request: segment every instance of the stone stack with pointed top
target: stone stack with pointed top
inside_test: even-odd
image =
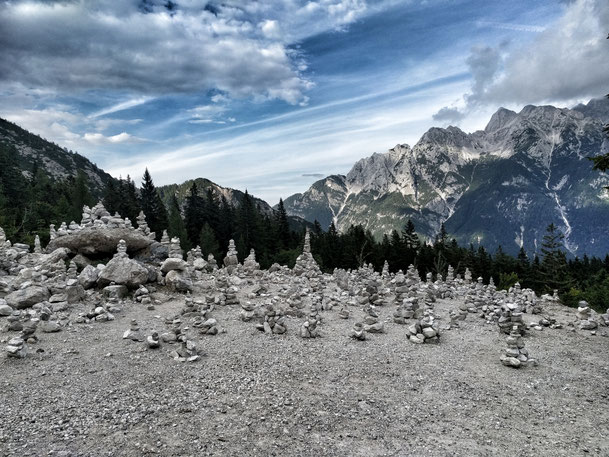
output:
[[[293,270],[293,274],[296,276],[304,276],[308,278],[317,278],[322,275],[319,267],[311,252],[310,238],[310,234],[307,228],[304,243],[303,252],[296,260]]]
[[[260,270],[260,265],[256,260],[255,250],[251,248],[249,256],[244,260],[243,266],[245,271],[250,274],[254,274],[256,272]]]
[[[301,337],[306,339],[311,338],[316,338],[320,336],[318,326],[321,321],[317,310],[313,305],[310,308],[309,314],[307,318],[301,327],[300,334]]]
[[[135,319],[131,319],[130,327],[123,335],[123,339],[127,339],[138,342],[144,341],[144,337],[140,330],[139,325]]]
[[[529,365],[536,365],[537,361],[529,357],[529,353],[525,346],[524,339],[521,335],[519,328],[515,325],[511,330],[506,340],[507,344],[507,347],[500,359],[503,365],[515,368],[523,367]]]
[[[228,251],[223,261],[224,266],[227,270],[228,274],[231,275],[237,270],[239,265],[238,254],[235,244],[234,240],[231,239],[229,242]]]

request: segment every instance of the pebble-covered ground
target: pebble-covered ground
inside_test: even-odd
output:
[[[145,344],[121,339],[132,318],[136,318],[145,334],[165,330],[163,319],[174,315],[183,307],[183,297],[174,297],[150,311],[137,304],[130,305],[111,322],[76,324],[57,334],[43,334],[25,359],[0,358],[0,456],[363,456],[609,456],[609,341],[605,327],[594,336],[588,331],[557,329],[531,330],[525,340],[531,356],[537,358],[539,366],[514,369],[503,366],[498,359],[505,347],[505,335],[471,313],[460,328],[443,332],[439,345],[415,345],[408,341],[405,327],[390,322],[394,307],[380,308],[381,317],[386,320],[386,334],[370,335],[366,342],[351,340],[348,336],[356,317],[363,317],[362,311],[353,307],[350,320],[339,320],[336,310],[323,313],[322,338],[306,341],[298,336],[301,319],[288,318],[288,334],[271,336],[257,331],[254,324],[239,321],[239,306],[219,307],[212,313],[226,333],[206,337],[190,332],[207,354],[195,363],[181,363],[171,359],[169,345],[150,351]],[[564,324],[573,319],[574,311],[555,304],[546,310]],[[441,299],[436,305],[437,315],[445,318],[456,303]]]

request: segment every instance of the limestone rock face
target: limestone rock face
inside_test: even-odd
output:
[[[113,282],[120,285],[124,285],[130,288],[135,289],[148,281],[149,272],[145,267],[138,262],[125,257],[116,257],[109,261],[105,268],[101,272],[98,279],[98,285],[103,286],[108,285]]]
[[[57,237],[51,241],[47,247],[47,251],[52,251],[58,248],[66,248],[75,253],[86,255],[101,254],[110,254],[115,252],[116,247],[120,240],[124,240],[129,247],[130,251],[134,252],[146,249],[153,244],[154,240],[140,231],[134,230],[130,228],[110,228],[93,226],[91,227],[86,227],[69,235]]]
[[[5,297],[7,304],[13,308],[20,309],[24,309],[29,308],[38,303],[48,300],[50,296],[49,290],[43,286],[35,286],[35,285],[11,293]]]

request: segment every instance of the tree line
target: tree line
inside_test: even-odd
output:
[[[482,246],[460,246],[442,226],[432,243],[421,240],[412,221],[408,220],[401,231],[395,230],[378,241],[361,224],[339,232],[333,222],[325,231],[317,221],[311,227],[311,241],[313,254],[323,271],[332,272],[335,268],[354,269],[369,263],[379,272],[387,260],[391,272],[405,271],[412,263],[423,278],[429,272],[435,277],[445,276],[450,264],[462,276],[468,267],[474,278],[481,277],[486,284],[492,279],[499,288],[507,289],[517,282],[539,294],[558,291],[565,304],[575,306],[579,300],[585,299],[598,310],[605,310],[609,301],[609,254],[603,260],[596,257],[568,258],[563,243],[564,237],[553,223],[549,225],[539,253],[529,257],[522,247],[516,257],[509,255],[500,247],[492,254]],[[292,267],[302,250],[304,231],[293,231],[282,200],[273,213],[264,213],[247,190],[236,206],[210,188],[200,190],[194,181],[183,204],[173,195],[168,206],[164,204],[149,172],[145,170],[139,189],[130,177],[110,181],[104,190],[103,202],[108,211],[129,218],[134,224],[140,211],[145,213],[149,227],[160,238],[165,229],[171,237],[179,237],[184,252],[199,245],[204,255],[212,254],[219,260],[226,254],[229,240],[234,238],[241,262],[253,248],[262,269],[277,263]],[[49,224],[80,219],[83,205],[95,205],[86,174],[82,174],[54,182],[37,166],[29,176],[22,174],[8,147],[0,149],[0,224],[13,242],[24,242],[32,245],[36,233],[47,243]]]

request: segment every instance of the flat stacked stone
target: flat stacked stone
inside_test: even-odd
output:
[[[366,314],[363,321],[364,325],[364,330],[369,333],[384,333],[384,324],[379,320],[379,316],[376,310],[374,305],[369,304],[363,309]]]

